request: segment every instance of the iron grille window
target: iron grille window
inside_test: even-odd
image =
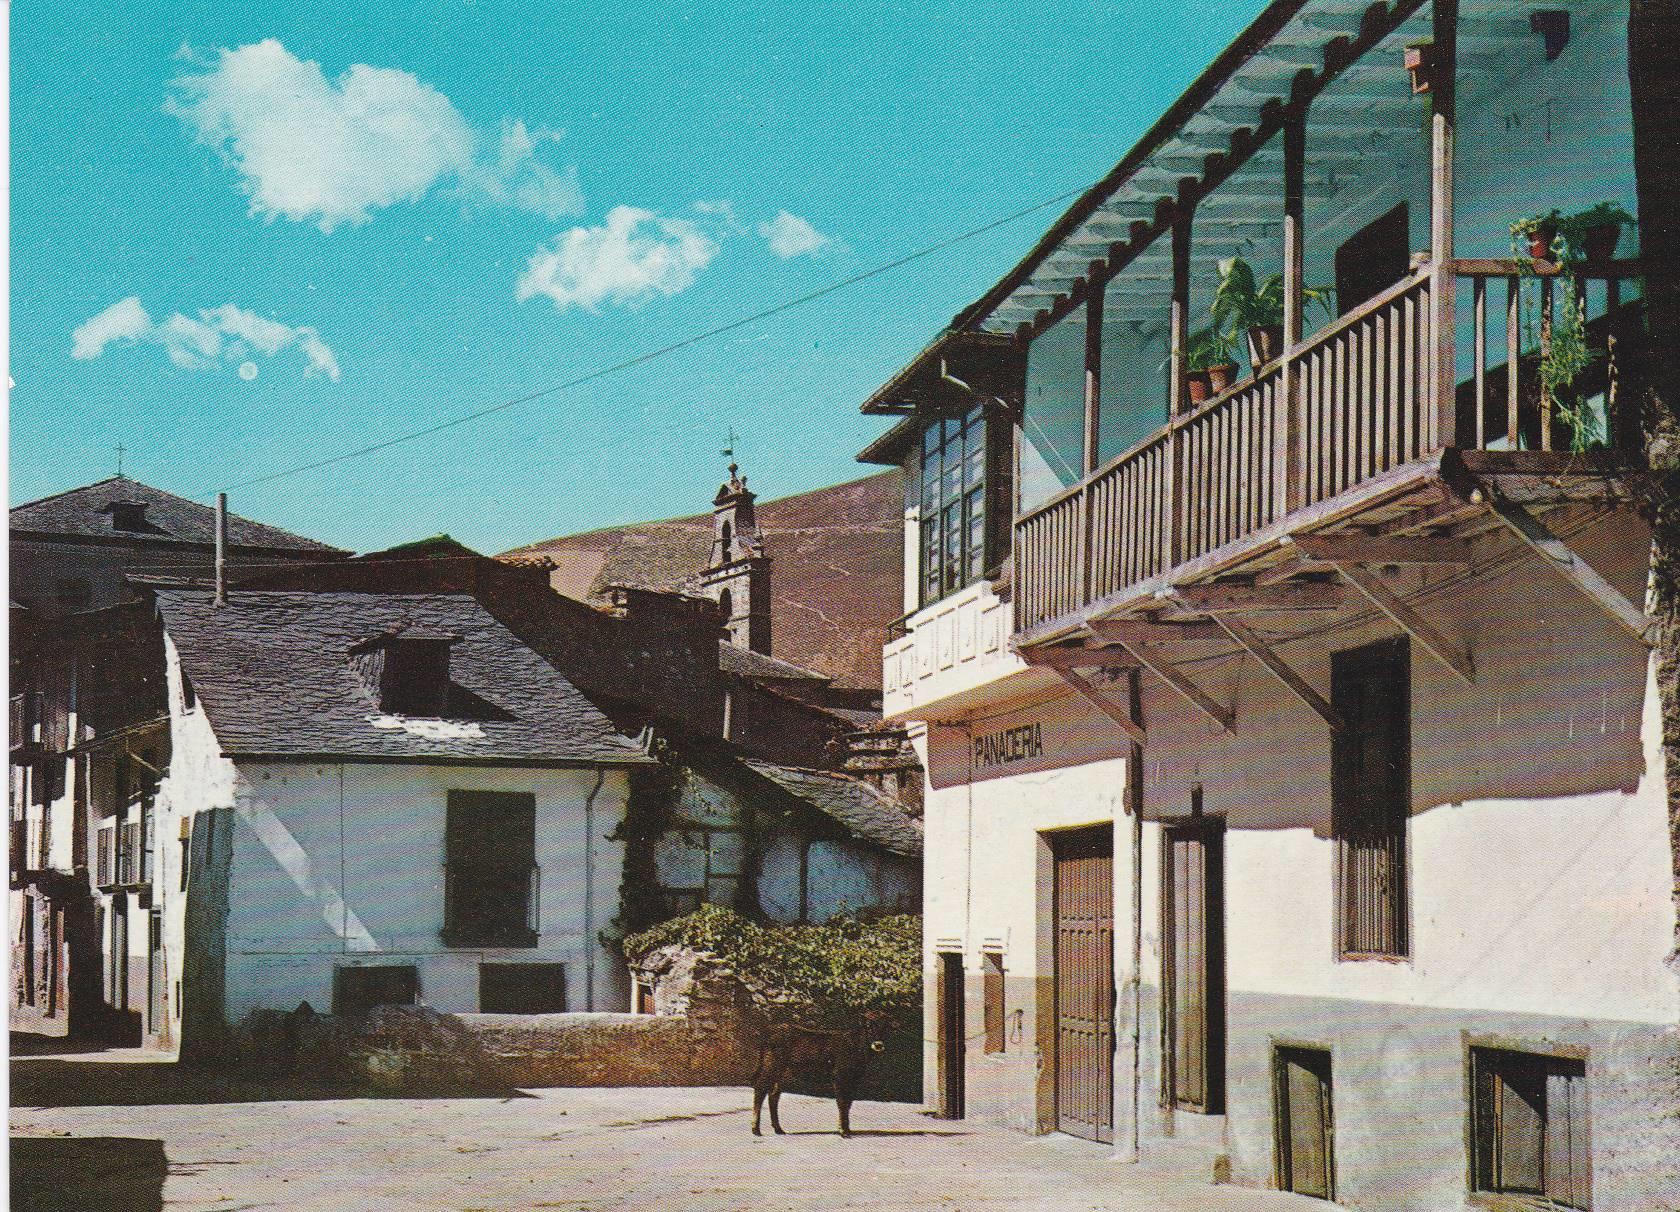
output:
[[[1471,1049],[1473,1174],[1475,1191],[1538,1197],[1552,1207],[1590,1209],[1590,1164],[1585,1067],[1583,1060],[1491,1048]]]
[[[921,544],[921,600],[925,606],[980,578],[985,571],[988,523],[986,513],[987,428],[982,407],[976,406],[962,417],[950,417],[931,423],[923,434],[920,488]]]
[[[1398,639],[1335,654],[1332,661],[1332,702],[1346,726],[1332,741],[1333,827],[1337,845],[1337,953],[1344,958],[1403,958],[1409,954],[1409,882],[1406,858],[1410,797],[1410,707],[1409,652],[1405,641]]]

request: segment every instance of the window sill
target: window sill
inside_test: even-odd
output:
[[[439,934],[445,946],[464,949],[535,948],[538,944],[538,932],[526,929],[499,931],[488,933],[446,929]]]

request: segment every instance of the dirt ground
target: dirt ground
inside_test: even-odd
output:
[[[1109,1148],[1058,1136],[1037,1138],[966,1122],[938,1121],[905,1104],[860,1103],[853,1110],[854,1139],[839,1138],[832,1102],[790,1095],[783,1099],[784,1138],[750,1136],[750,1092],[740,1089],[551,1089],[462,1098],[349,1098],[299,1082],[280,1089],[230,1084],[130,1053],[85,1056],[14,1056],[12,1063],[12,1197],[19,1212],[290,1209],[566,1209],[575,1212],[767,1209],[1029,1209],[1203,1212],[1323,1207],[1298,1197],[1197,1184],[1121,1163]]]

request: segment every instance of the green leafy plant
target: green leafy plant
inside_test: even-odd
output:
[[[1604,442],[1600,415],[1574,393],[1575,382],[1601,355],[1587,343],[1585,298],[1573,269],[1588,260],[1589,233],[1635,225],[1635,218],[1616,202],[1605,201],[1566,216],[1556,208],[1515,221],[1511,226],[1512,254],[1521,276],[1533,276],[1536,244],[1546,243],[1546,259],[1559,266],[1559,284],[1554,299],[1551,330],[1540,360],[1539,374],[1543,388],[1553,402],[1556,414],[1571,430],[1571,448],[1578,453]],[[1522,321],[1526,344],[1534,344],[1534,304],[1524,302]]]
[[[1185,350],[1187,370],[1191,373],[1203,373],[1212,367],[1230,364],[1234,358],[1230,341],[1211,327],[1193,332],[1188,337]]]
[[[843,916],[824,923],[764,927],[720,906],[710,905],[624,939],[623,952],[633,965],[660,947],[676,945],[712,954],[729,967],[760,1013],[772,1021],[829,1029],[845,1029],[863,1020],[902,1025],[919,1017],[921,1001],[921,919],[919,915]]]
[[[1251,266],[1240,255],[1219,261],[1220,278],[1210,310],[1215,327],[1229,341],[1235,341],[1247,329],[1277,326],[1284,322],[1283,274],[1276,272],[1258,280]],[[1304,307],[1318,306],[1329,319],[1334,296],[1334,288],[1303,286],[1302,293]]]

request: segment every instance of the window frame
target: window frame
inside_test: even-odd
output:
[[[984,578],[997,565],[999,506],[996,427],[982,402],[960,413],[945,413],[931,419],[921,432],[911,487],[918,512],[917,601],[925,608]]]
[[[984,1037],[983,1054],[988,1055],[1000,1055],[1007,1051],[1007,996],[1004,957],[1001,949],[987,948],[982,951],[982,994]]]
[[[1587,1071],[1587,1052],[1584,1048],[1550,1047],[1499,1040],[1468,1040],[1465,1051],[1467,1172],[1467,1189],[1471,1205],[1509,1212],[1528,1210],[1555,1212],[1589,1212],[1593,1206],[1591,1099]],[[1498,1111],[1485,1103],[1494,1088],[1484,1077],[1500,1078],[1499,1064],[1529,1064],[1539,1071],[1542,1098],[1547,1104],[1539,1115],[1538,1153],[1534,1164],[1540,1175],[1540,1190],[1525,1190],[1493,1185],[1498,1166],[1486,1150],[1499,1147]],[[1580,1081],[1579,1122],[1570,1121],[1572,1139],[1577,1131],[1584,1144],[1580,1151],[1585,1164],[1582,1203],[1564,1202],[1564,1198],[1546,1191],[1546,1151],[1551,1135],[1550,1085],[1553,1078]]]

